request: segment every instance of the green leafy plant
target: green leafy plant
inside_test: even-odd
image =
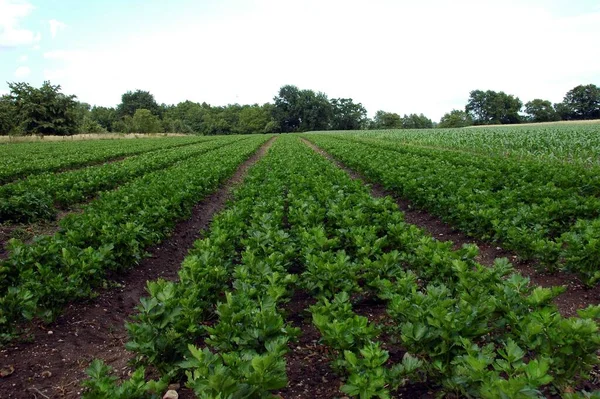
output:
[[[162,393],[166,390],[168,383],[164,381],[145,381],[145,372],[144,368],[139,368],[132,373],[130,378],[117,385],[118,378],[110,375],[112,368],[106,365],[101,360],[94,360],[85,372],[90,377],[81,384],[86,388],[81,398],[88,399],[103,399],[107,398],[124,399],[158,399],[162,398]]]

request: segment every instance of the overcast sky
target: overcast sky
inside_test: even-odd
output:
[[[159,103],[176,103],[187,99],[217,105],[232,103],[262,103],[271,101],[281,85],[290,84],[327,93],[331,97],[349,97],[365,105],[371,117],[378,109],[400,113],[422,113],[435,120],[454,108],[463,108],[472,89],[504,91],[520,97],[523,102],[538,98],[559,102],[568,90],[579,84],[600,83],[600,0],[471,0],[296,0],[207,0],[0,0],[0,94],[8,91],[7,81],[26,81],[38,86],[45,80],[61,85],[64,91],[92,104],[115,106],[125,91],[139,89],[151,91]]]

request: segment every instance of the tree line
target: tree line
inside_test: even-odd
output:
[[[433,127],[433,122],[421,114],[401,117],[397,114],[378,111],[374,119],[367,118],[367,111],[363,105],[348,98],[329,98],[325,93],[308,90],[302,90],[295,86],[287,85],[280,88],[272,103],[245,105],[233,104],[225,106],[212,106],[206,103],[186,101],[174,105],[158,104],[150,92],[141,90],[129,91],[122,95],[121,102],[115,107],[91,106],[86,103],[77,101],[75,96],[61,93],[61,87],[47,81],[38,89],[26,83],[9,83],[10,93],[0,98],[0,133],[7,134],[65,135],[79,133],[101,133],[105,132],[126,133],[164,132],[211,135],[222,134],[239,134],[312,131],[317,130],[356,130],[372,128],[416,128]]]
[[[438,125],[422,114],[403,115],[379,110],[371,120],[364,106],[350,98],[330,98],[324,93],[288,85],[281,87],[271,103],[247,105],[232,104],[225,106],[214,106],[204,103],[185,101],[174,105],[158,104],[153,95],[148,91],[138,90],[124,93],[119,104],[115,107],[91,106],[84,102],[77,101],[76,96],[62,93],[61,87],[46,81],[39,89],[23,82],[9,83],[10,93],[0,97],[0,134],[70,135],[80,133],[157,133],[162,132],[210,135],[223,134],[241,134],[327,130],[396,129],[417,129],[439,127],[461,127],[473,125],[502,124],[600,118],[600,88],[594,85],[578,86],[568,92],[562,103],[554,104],[546,100],[536,99],[526,103],[523,114],[523,104],[519,98],[502,92],[472,90],[465,110],[454,110],[444,115]]]
[[[438,127],[444,128],[463,127],[473,125],[483,125],[548,122],[554,121],[587,120],[600,118],[600,87],[593,84],[577,86],[567,92],[562,102],[554,104],[547,100],[535,99],[523,104],[519,98],[502,92],[475,90],[470,92],[469,98],[464,110],[453,110],[442,117]]]

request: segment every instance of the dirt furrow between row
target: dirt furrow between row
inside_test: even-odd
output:
[[[576,316],[576,311],[590,304],[600,304],[600,286],[590,289],[574,274],[565,272],[551,274],[535,271],[535,262],[522,260],[516,253],[506,250],[495,244],[483,241],[469,236],[457,230],[434,215],[413,206],[410,201],[404,199],[385,189],[379,184],[370,181],[359,173],[347,167],[325,151],[308,140],[303,138],[304,143],[343,170],[352,178],[360,181],[369,186],[374,197],[390,196],[394,199],[400,210],[404,213],[406,222],[417,226],[425,230],[432,236],[441,241],[452,241],[456,249],[465,244],[474,244],[478,246],[480,251],[477,259],[482,265],[491,266],[496,258],[508,258],[519,273],[530,278],[533,284],[546,287],[563,285],[567,287],[566,291],[554,300],[562,316]]]
[[[276,392],[279,397],[287,399],[300,399],[309,398],[332,399],[340,396],[341,379],[332,369],[330,365],[330,354],[326,346],[320,343],[321,334],[313,324],[309,311],[309,307],[315,304],[317,300],[299,288],[284,309],[288,315],[287,322],[300,329],[300,335],[297,342],[289,342],[289,351],[286,355],[286,369],[288,380],[287,387]]]
[[[263,157],[276,138],[272,138],[266,143],[250,158],[239,166],[234,175],[216,191],[205,198],[194,207],[190,218],[177,224],[169,238],[148,250],[150,256],[142,260],[137,268],[113,278],[114,286],[104,290],[93,300],[73,304],[52,324],[33,327],[33,342],[15,343],[0,350],[0,370],[13,371],[8,377],[0,377],[0,390],[3,398],[75,398],[81,395],[81,382],[85,377],[85,370],[93,359],[100,358],[123,376],[131,372],[127,362],[134,356],[123,347],[128,338],[124,325],[144,295],[147,281],[158,279],[176,280],[180,265],[192,245],[209,225],[214,215],[224,208],[233,187],[243,181],[250,167]]]

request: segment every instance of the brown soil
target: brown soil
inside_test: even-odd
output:
[[[554,302],[563,316],[577,316],[576,310],[600,303],[600,284],[590,289],[575,274],[564,272],[551,274],[535,271],[536,262],[523,260],[515,253],[504,249],[497,245],[467,236],[428,212],[413,206],[410,201],[400,198],[393,193],[384,189],[381,185],[369,181],[363,176],[355,171],[348,168],[329,154],[306,139],[302,139],[307,145],[346,172],[351,178],[361,181],[370,186],[373,197],[380,197],[389,196],[394,198],[399,208],[404,214],[406,222],[413,224],[425,230],[431,235],[441,241],[452,241],[455,248],[459,248],[466,244],[476,244],[479,248],[479,254],[477,259],[482,265],[491,266],[496,258],[508,258],[513,264],[517,272],[531,279],[531,284],[547,287],[564,285],[568,289],[562,294],[556,298]]]
[[[114,368],[117,376],[126,377],[131,371],[128,362],[134,355],[124,349],[127,336],[124,324],[135,309],[141,297],[145,295],[146,281],[161,278],[175,281],[181,263],[193,243],[209,225],[215,213],[222,209],[230,195],[232,187],[242,181],[249,168],[263,156],[276,138],[272,138],[266,143],[249,159],[243,163],[225,184],[194,207],[191,218],[177,224],[171,236],[160,244],[148,250],[150,256],[144,259],[137,268],[118,276],[117,287],[104,290],[93,300],[71,304],[53,324],[33,326],[31,333],[34,342],[13,344],[0,350],[0,370],[14,368],[12,375],[0,379],[1,398],[78,398],[82,391],[80,384],[85,377],[85,371],[92,359],[99,358]],[[183,389],[180,393],[180,398],[191,397],[190,392]]]
[[[338,390],[343,383],[330,367],[330,359],[327,347],[319,343],[320,334],[313,324],[308,308],[317,301],[306,293],[298,290],[284,309],[288,315],[287,322],[301,331],[297,342],[290,342],[288,355],[286,355],[288,383],[287,387],[275,393],[286,399],[291,398],[321,398],[326,399],[339,397],[342,393]]]
[[[6,225],[2,224],[4,225],[0,225],[0,259],[2,259],[6,256],[7,250],[6,246],[9,239],[13,238],[13,233],[16,227],[15,225]]]

